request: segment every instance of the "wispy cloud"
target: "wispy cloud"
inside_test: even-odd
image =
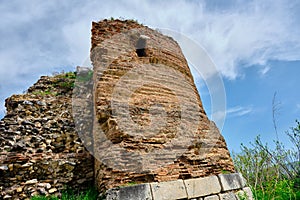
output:
[[[230,117],[234,117],[238,116],[238,117],[246,115],[251,113],[252,111],[253,113],[253,108],[250,106],[245,107],[239,106],[235,106],[237,107],[232,107],[226,110],[226,112],[229,118]]]
[[[237,106],[226,109],[225,111],[219,110],[211,114],[213,115],[209,116],[211,120],[213,120],[218,126],[222,131],[222,129],[224,124],[225,118],[238,117],[240,117],[245,116],[250,114],[255,111],[254,110],[252,107],[253,106],[244,106],[246,107],[241,106]]]
[[[260,74],[263,76],[269,72],[271,68],[269,65],[264,66],[260,71]]]
[[[242,70],[241,66],[261,65],[263,69],[268,61],[273,59],[280,60],[298,60],[300,57],[300,42],[299,31],[295,30],[295,27],[300,27],[297,21],[299,18],[291,6],[296,2],[289,2],[292,4],[287,4],[283,2],[272,3],[268,1],[260,2],[262,1],[240,1],[240,3],[233,5],[231,8],[219,13],[206,13],[209,17],[203,17],[203,21],[200,19],[203,29],[199,29],[199,39],[211,55],[221,73],[225,76],[232,79],[236,78]],[[299,4],[294,6],[299,9]]]
[[[214,121],[218,126],[218,128],[222,129],[223,127],[226,115],[226,112],[222,111],[217,111],[213,113],[212,114],[210,119]]]
[[[67,0],[62,2],[58,0],[46,1],[29,0],[23,3],[16,0],[11,0],[0,3],[0,22],[2,27],[0,31],[0,86],[0,103],[4,101],[4,97],[9,96],[11,93],[24,90],[42,74],[48,74],[54,71],[70,69],[82,64],[88,56],[90,45],[90,35],[91,21],[97,21],[105,18],[114,17],[133,18],[153,28],[168,28],[182,33],[192,38],[206,49],[222,76],[233,80],[242,74],[243,66],[260,65],[262,74],[270,70],[266,65],[270,59],[283,60],[287,61],[300,59],[300,1],[278,1],[274,2],[269,0],[263,1],[256,0],[250,1],[230,1],[230,3],[216,4],[212,1],[172,1],[174,2],[152,0],[144,1],[133,0],[107,1],[89,0],[91,1]]]

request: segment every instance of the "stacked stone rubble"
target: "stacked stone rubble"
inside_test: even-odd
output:
[[[6,99],[6,104],[7,112],[4,118],[0,122],[0,199],[27,199],[34,195],[54,195],[59,196],[62,190],[68,187],[78,189],[85,188],[93,183],[93,158],[86,149],[81,139],[75,131],[75,126],[72,114],[72,92],[74,85],[75,78],[74,73],[66,73],[52,77],[42,76],[39,81],[29,88],[25,94],[18,95],[14,95]]]

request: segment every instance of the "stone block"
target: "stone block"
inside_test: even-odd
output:
[[[107,191],[106,195],[107,195],[106,199],[109,200],[152,200],[151,190],[150,188],[150,184],[139,184],[137,185],[124,187],[118,188],[114,188]]]
[[[237,200],[237,199],[236,195],[232,192],[228,193],[219,194],[220,200]]]
[[[245,180],[240,173],[234,173],[230,174],[219,174],[218,176],[220,180],[222,188],[222,191],[226,191],[238,189],[242,189],[246,184]]]
[[[119,200],[119,188],[114,188],[107,190],[106,193],[106,200]]]
[[[236,194],[238,200],[245,199],[250,200],[254,200],[252,192],[250,188],[251,187],[247,187],[243,188],[243,190],[238,191]]]
[[[221,191],[221,186],[217,177],[218,176],[209,176],[209,177],[190,179],[184,180],[188,196],[188,198],[193,198],[198,197],[205,196],[218,193]]]
[[[247,187],[243,188],[243,192],[244,190],[245,192],[246,193],[249,200],[254,200],[253,194],[250,187]]]
[[[183,180],[175,180],[177,181],[161,182],[156,182],[150,183],[152,191],[153,199],[154,200],[173,200],[187,198],[187,195]]]
[[[211,195],[213,196],[208,196],[203,199],[205,200],[219,200],[219,196],[217,195]]]

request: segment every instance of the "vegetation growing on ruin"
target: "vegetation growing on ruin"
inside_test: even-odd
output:
[[[30,89],[27,91],[25,91],[38,96],[54,96],[63,95],[69,92],[72,92],[75,86],[76,72],[63,72],[59,73],[54,73],[52,77],[48,77],[50,82],[47,88],[42,88],[38,89],[36,88],[32,90]]]
[[[74,83],[76,78],[76,74],[73,72],[66,72],[68,73],[64,73],[57,75],[55,81],[53,82],[53,86],[61,90],[61,93],[66,93],[73,90],[74,86]]]
[[[62,196],[59,198],[55,196],[47,196],[49,197],[43,196],[35,196],[30,199],[33,200],[60,200],[58,199],[67,200],[96,200],[98,196],[98,193],[96,189],[94,188],[90,188],[90,189],[83,191],[76,191],[69,189],[66,190],[62,192]]]
[[[255,139],[253,143],[250,143],[250,147],[241,144],[241,153],[235,154],[233,156],[236,169],[243,174],[252,190],[255,199],[260,200],[278,199],[283,200],[300,200],[300,124],[297,120],[295,127],[290,128],[286,133],[294,147],[288,150],[278,139],[274,140],[274,144],[275,148],[272,148],[268,145],[262,142],[259,136]]]

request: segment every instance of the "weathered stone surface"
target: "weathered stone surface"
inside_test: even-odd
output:
[[[247,187],[243,188],[243,190],[238,190],[240,191],[236,192],[236,196],[238,200],[242,200],[245,199],[250,200],[254,200],[252,192],[250,187]]]
[[[5,199],[11,199],[13,197],[10,195],[6,195],[2,198]]]
[[[23,187],[19,187],[15,190],[19,193],[23,191]]]
[[[115,189],[111,189],[107,191],[107,195],[106,199],[109,200],[152,200],[152,196],[151,191],[150,184],[139,184],[139,185],[123,187]]]
[[[236,195],[232,192],[227,193],[219,194],[220,200],[237,200],[237,199]]]
[[[210,195],[212,196],[208,196],[203,199],[205,200],[220,200],[219,196],[217,195]]]
[[[106,193],[106,200],[119,200],[119,188],[114,188],[107,190]]]
[[[215,125],[207,117],[187,63],[176,41],[131,20],[105,20],[92,25],[92,44],[91,57],[95,70],[94,74],[89,69],[78,68],[78,74],[85,75],[76,83],[73,73],[58,74],[52,77],[43,76],[22,95],[14,95],[6,99],[7,114],[0,121],[0,198],[25,199],[37,194],[50,194],[59,195],[65,185],[79,189],[88,187],[95,177],[98,190],[102,191],[109,188],[125,185],[130,182],[141,183],[159,181],[159,182],[202,177],[219,174],[224,170],[231,172],[235,171],[224,139]],[[122,83],[125,74],[134,79],[138,77],[147,78],[153,83],[137,88],[132,94],[128,102],[130,117],[134,123],[142,127],[149,125],[154,118],[162,128],[143,132],[148,135],[138,135],[133,126],[127,127],[129,131],[123,131],[111,105],[112,95],[118,83]],[[110,167],[102,159],[94,160],[90,153],[106,152],[107,160],[123,169]],[[177,194],[176,198],[186,197],[182,187],[178,185],[180,181],[174,181]],[[196,126],[195,131],[188,131],[189,126],[181,126],[182,119],[192,126]],[[102,144],[108,144],[103,142],[103,138],[108,138],[109,144],[104,150],[98,147]],[[181,84],[175,75],[180,74],[187,84]],[[167,150],[152,157],[147,155],[160,150]],[[137,76],[132,76],[133,69],[142,69]],[[107,63],[107,70],[98,69],[102,63]],[[110,147],[122,149],[122,153],[117,156],[120,151],[110,151]],[[121,91],[126,91],[126,84],[119,84]],[[182,112],[184,106],[188,108],[185,118]],[[194,140],[188,145],[184,141],[191,138]],[[162,84],[170,84],[175,90],[166,87]],[[163,72],[164,66],[168,69],[170,73]],[[179,130],[189,135],[177,134]],[[97,130],[101,130],[105,134],[99,135]],[[93,80],[85,79],[92,74]],[[161,110],[165,110],[165,115],[160,115]],[[178,155],[174,152],[185,149]],[[185,100],[185,105],[180,104],[181,100]],[[113,38],[117,34],[121,34],[121,37]],[[164,183],[154,183],[164,187]],[[158,78],[152,75],[157,75],[165,78]],[[163,192],[158,187],[156,192]],[[145,70],[140,66],[148,66]],[[195,94],[195,99],[189,98]],[[118,103],[126,102],[121,99]],[[170,145],[171,141],[177,145]],[[195,112],[197,115],[188,115]]]
[[[92,33],[91,58],[94,69],[94,89],[95,109],[94,130],[93,134],[95,155],[99,158],[95,162],[95,177],[98,189],[103,191],[109,188],[116,187],[125,183],[134,182],[138,183],[160,181],[165,181],[203,177],[220,173],[224,170],[234,173],[234,166],[224,139],[215,125],[207,117],[187,63],[179,46],[173,39],[131,20],[104,20],[92,23]],[[131,124],[127,126],[121,123],[129,119]],[[140,37],[144,38],[140,46]],[[123,108],[115,110],[114,104],[118,108]],[[180,126],[184,122],[186,126]]]
[[[57,189],[55,188],[51,188],[48,192],[51,194],[57,191]]]
[[[217,176],[210,176],[208,177],[198,178],[194,179],[190,179],[184,180],[188,196],[188,198],[192,198],[196,197],[205,196],[218,193],[221,191],[221,187],[218,179]]]
[[[25,182],[25,185],[34,184],[38,182],[37,179],[31,179],[33,180],[29,180]]]
[[[245,187],[246,183],[245,180],[240,173],[236,173],[232,174],[219,174],[218,176],[220,180],[222,188],[222,191],[225,191],[237,189]]]
[[[253,200],[254,198],[250,187],[246,187],[244,188],[243,189],[243,190],[246,194],[249,199],[249,200]]]
[[[221,190],[220,181],[217,176],[209,176],[211,177],[198,178],[186,180],[182,180],[163,182],[155,182],[144,184],[140,184],[132,186],[128,186],[118,187],[110,189],[106,192],[107,198],[111,200],[136,199],[154,199],[152,200],[161,199],[179,199],[202,200],[218,200],[222,199],[227,200],[238,200],[240,195],[241,199],[253,200],[252,192],[249,187],[241,188],[236,188],[225,192]],[[233,176],[237,175],[234,172]]]
[[[7,170],[8,170],[8,169],[7,165],[2,165],[1,167],[0,165],[0,170],[4,170],[2,171]]]
[[[29,198],[35,194],[42,195],[47,195],[52,185],[57,191],[51,190],[54,195],[58,195],[65,185],[78,189],[82,188],[86,188],[93,183],[93,158],[85,148],[75,129],[75,126],[72,114],[72,95],[75,78],[74,73],[57,74],[53,77],[43,76],[31,87],[23,95],[13,95],[6,99],[5,105],[8,110],[4,118],[0,120],[0,200],[6,196],[10,196],[14,199],[24,199]]]
[[[150,183],[153,197],[153,200],[171,200],[187,198],[187,195],[186,190],[184,185],[183,180],[177,180],[175,181],[163,182],[157,183],[159,182]]]

